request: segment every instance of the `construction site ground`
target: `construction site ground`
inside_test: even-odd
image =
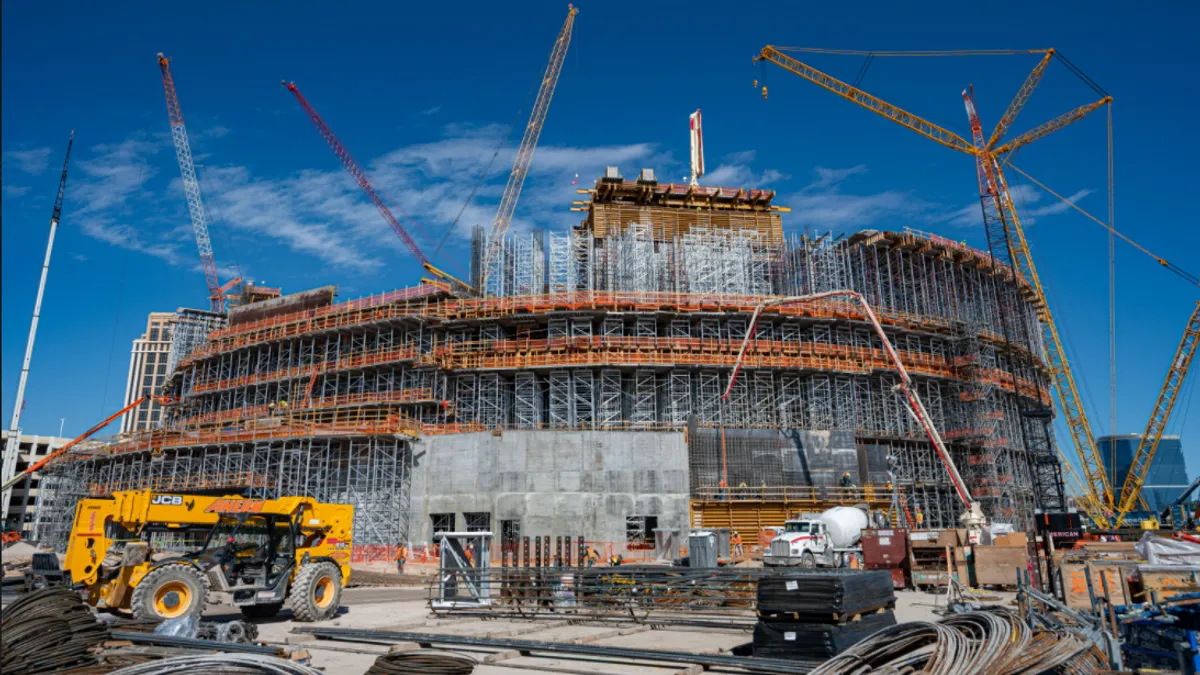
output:
[[[433,617],[426,603],[426,591],[422,585],[352,587],[343,591],[342,608],[336,618],[315,624],[296,623],[287,609],[274,619],[257,621],[260,640],[309,650],[312,665],[332,675],[362,675],[379,655],[387,653],[391,646],[319,639],[290,633],[297,626],[329,626],[468,636],[588,644],[709,654],[728,654],[733,648],[751,641],[750,631],[687,627],[653,628],[639,624],[601,625],[551,619],[529,620]],[[603,673],[615,675],[637,675],[643,673],[696,673],[701,669],[678,664],[633,664],[589,657],[540,655],[524,656],[515,650],[473,649],[469,651],[446,649],[450,653],[461,653],[477,660],[476,675],[507,675],[524,670],[558,673]],[[935,594],[915,591],[897,591],[896,621],[939,620],[934,613]],[[242,618],[236,607],[214,604],[206,613],[206,618],[217,621]],[[999,602],[1007,603],[1014,594],[996,593]]]

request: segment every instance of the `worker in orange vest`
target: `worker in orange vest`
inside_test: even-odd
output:
[[[404,574],[404,568],[407,557],[407,550],[405,545],[402,543],[397,546],[395,557],[397,568],[397,574]]]
[[[743,540],[739,532],[735,531],[732,534],[730,542],[733,550],[732,553],[735,558],[744,558]]]

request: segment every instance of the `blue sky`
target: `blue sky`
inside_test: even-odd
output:
[[[554,35],[565,17],[566,3],[402,3],[294,4],[224,3],[163,4],[3,3],[3,415],[10,414],[67,132],[76,129],[76,146],[21,426],[29,433],[79,433],[121,405],[130,341],[143,332],[147,312],[204,305],[206,295],[170,139],[156,52],[170,56],[209,212],[214,247],[223,280],[234,270],[290,292],[334,281],[346,298],[413,284],[421,275],[388,227],[354,186],[279,80],[293,80],[380,185],[423,248],[432,250],[515,118],[516,127],[438,261],[452,271],[465,266],[468,229],[490,222]],[[574,174],[587,184],[609,163],[628,176],[650,166],[665,180],[686,175],[688,112],[703,109],[709,183],[772,188],[792,210],[785,228],[844,231],[912,226],[983,246],[972,162],[773,66],[752,66],[751,57],[765,44],[876,50],[1056,47],[1114,96],[1117,228],[1194,273],[1200,270],[1200,234],[1193,205],[1200,131],[1187,121],[1200,107],[1193,40],[1200,9],[1195,3],[1018,3],[1009,11],[980,14],[964,3],[817,5],[810,3],[608,3],[583,6],[514,227],[567,228],[580,218],[569,210]],[[1102,228],[1011,174],[1034,253],[1085,389],[1096,434],[1109,431],[1107,241]],[[1118,433],[1141,432],[1180,332],[1200,292],[1120,242],[1117,255]],[[970,138],[960,92],[973,83],[985,128],[991,129],[1037,56],[875,59],[862,88]],[[1106,213],[1105,118],[1097,114],[1022,151],[1015,164],[1101,218]],[[1056,62],[1014,127],[1018,132],[1098,97]],[[1200,471],[1200,395],[1177,406],[1173,430],[1182,431],[1192,473]],[[862,63],[858,57],[818,56],[801,60],[851,81]],[[764,76],[771,95],[766,102],[750,83]]]

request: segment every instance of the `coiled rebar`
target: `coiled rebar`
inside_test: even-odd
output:
[[[113,671],[110,675],[184,675],[194,673],[203,673],[207,675],[322,675],[321,671],[305,665],[272,656],[248,654],[220,653],[218,654],[190,655],[164,659],[132,666]]]
[[[1014,675],[1033,672],[1053,672],[1068,675],[1090,675],[1106,668],[1104,656],[1097,646],[1078,634],[1068,631],[1031,630],[1015,613],[998,608],[950,616],[940,623],[916,622],[901,624],[882,630],[813,670],[810,675],[866,675],[872,673],[919,672],[925,675]]]
[[[468,675],[473,672],[476,662],[468,657],[458,655],[425,651],[411,651],[381,655],[364,675]]]

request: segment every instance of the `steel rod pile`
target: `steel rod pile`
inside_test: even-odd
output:
[[[0,622],[0,630],[3,634],[3,659],[0,671],[4,675],[27,675],[54,672],[97,663],[96,647],[109,638],[109,631],[105,625],[99,622],[77,594],[64,587],[52,587],[33,592],[19,599],[4,609]]]
[[[878,672],[920,672],[926,675],[974,675],[978,673],[1001,675],[1034,672],[1051,672],[1072,675],[1088,675],[1108,669],[1105,657],[1094,643],[1073,632],[1030,629],[1018,615],[1002,608],[950,616],[940,623],[914,622],[901,624],[883,630],[813,670],[813,675],[861,675]]]
[[[777,673],[787,675],[807,675],[820,661],[801,659],[786,660],[626,648],[586,644],[559,643],[501,638],[483,638],[470,636],[326,627],[298,627],[291,631],[296,634],[307,634],[326,639],[385,644],[413,642],[423,645],[435,644],[506,650],[518,650],[522,652],[587,656],[638,662],[651,661],[690,664],[712,667],[749,669],[761,673]]]
[[[586,615],[590,618],[658,622],[686,622],[698,625],[730,626],[732,621],[749,628],[755,623],[760,579],[821,579],[826,581],[812,603],[822,603],[819,613],[856,611],[859,591],[835,582],[849,571],[760,568],[725,568],[705,569],[653,566],[619,566],[583,568],[492,568],[484,570],[461,570],[443,574],[427,584],[431,608],[436,611],[529,617],[564,612]],[[836,594],[848,601],[832,609],[834,601],[830,585],[843,589]],[[892,599],[890,578],[884,572],[887,599]]]

